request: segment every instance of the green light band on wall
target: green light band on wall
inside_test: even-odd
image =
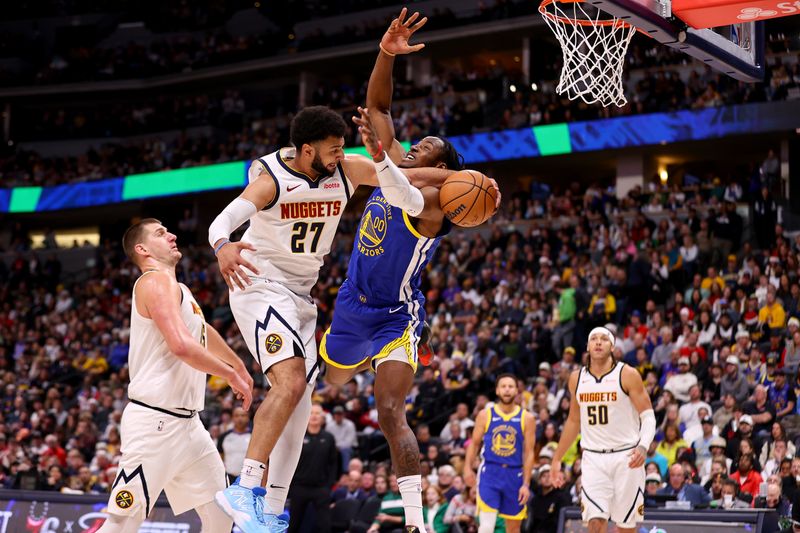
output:
[[[11,197],[9,205],[9,212],[14,213],[35,211],[42,192],[42,187],[18,187],[11,190]]]
[[[532,129],[542,156],[558,155],[572,152],[572,147],[568,125],[564,123],[539,126],[534,126]]]
[[[124,181],[122,195],[122,201],[142,199],[163,196],[207,191],[227,188],[242,187],[245,182],[246,171],[245,162],[234,162],[166,171],[127,176]]]

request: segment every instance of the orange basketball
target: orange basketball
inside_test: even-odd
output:
[[[445,181],[440,190],[440,206],[447,218],[454,224],[464,227],[473,227],[481,224],[495,213],[496,193],[488,177],[481,173],[473,170],[462,170],[450,175]]]

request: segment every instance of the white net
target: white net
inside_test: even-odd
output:
[[[564,60],[557,92],[565,95],[571,100],[580,99],[589,104],[599,102],[605,107],[613,104],[621,107],[626,104],[622,77],[625,57],[636,28],[579,0],[560,2],[556,0],[545,0],[540,6],[539,10],[547,24],[556,36],[564,52]]]

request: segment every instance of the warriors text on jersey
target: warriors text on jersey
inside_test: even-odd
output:
[[[518,406],[510,413],[504,413],[495,405],[487,409],[487,419],[483,445],[482,460],[487,464],[502,465],[506,467],[522,467],[523,463],[524,437],[524,422],[525,410]]]
[[[368,200],[358,228],[348,270],[348,277],[357,290],[371,306],[392,304],[422,300],[419,289],[421,272],[432,257],[442,237],[449,232],[451,225],[445,218],[438,236],[431,238],[424,237],[415,229],[410,218],[402,209],[390,205],[383,196],[380,188],[376,188]]]
[[[353,189],[340,164],[332,176],[313,179],[307,175],[291,168],[288,163],[293,156],[293,149],[283,149],[253,161],[249,173],[249,180],[253,182],[264,169],[268,173],[259,179],[271,179],[275,182],[276,194],[273,200],[260,212],[253,216],[242,240],[251,244],[256,248],[255,252],[243,251],[242,255],[259,270],[258,278],[280,282],[297,294],[307,295],[317,280],[324,256],[328,254],[340,219]]]
[[[614,450],[634,447],[638,444],[640,425],[639,414],[628,395],[623,389],[621,383],[621,373],[625,364],[618,361],[611,370],[601,377],[597,378],[590,373],[588,368],[582,367],[579,372],[575,396],[580,406],[580,421],[581,447],[590,450]]]
[[[137,310],[134,284],[131,315],[129,362],[130,374],[130,381],[128,392],[130,398],[151,406],[172,410],[203,410],[207,374],[190,366],[171,353],[164,337],[152,319],[141,316]],[[186,286],[179,283],[181,292],[180,315],[194,339],[206,346],[206,327],[204,317],[201,309]],[[151,271],[143,274],[148,275]]]

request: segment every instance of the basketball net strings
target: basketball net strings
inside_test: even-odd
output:
[[[626,105],[622,76],[628,47],[636,31],[635,27],[623,23],[615,17],[611,19],[613,23],[607,26],[608,19],[599,20],[601,15],[609,16],[596,8],[594,16],[586,12],[582,2],[570,2],[573,13],[567,14],[555,0],[551,5],[555,13],[546,12],[542,16],[561,44],[564,55],[564,60],[559,83],[556,89],[559,94],[564,94],[571,100],[581,99],[588,104],[599,102],[605,107],[613,104],[620,107]],[[592,25],[574,24],[558,21],[565,18],[575,20],[590,20]]]

